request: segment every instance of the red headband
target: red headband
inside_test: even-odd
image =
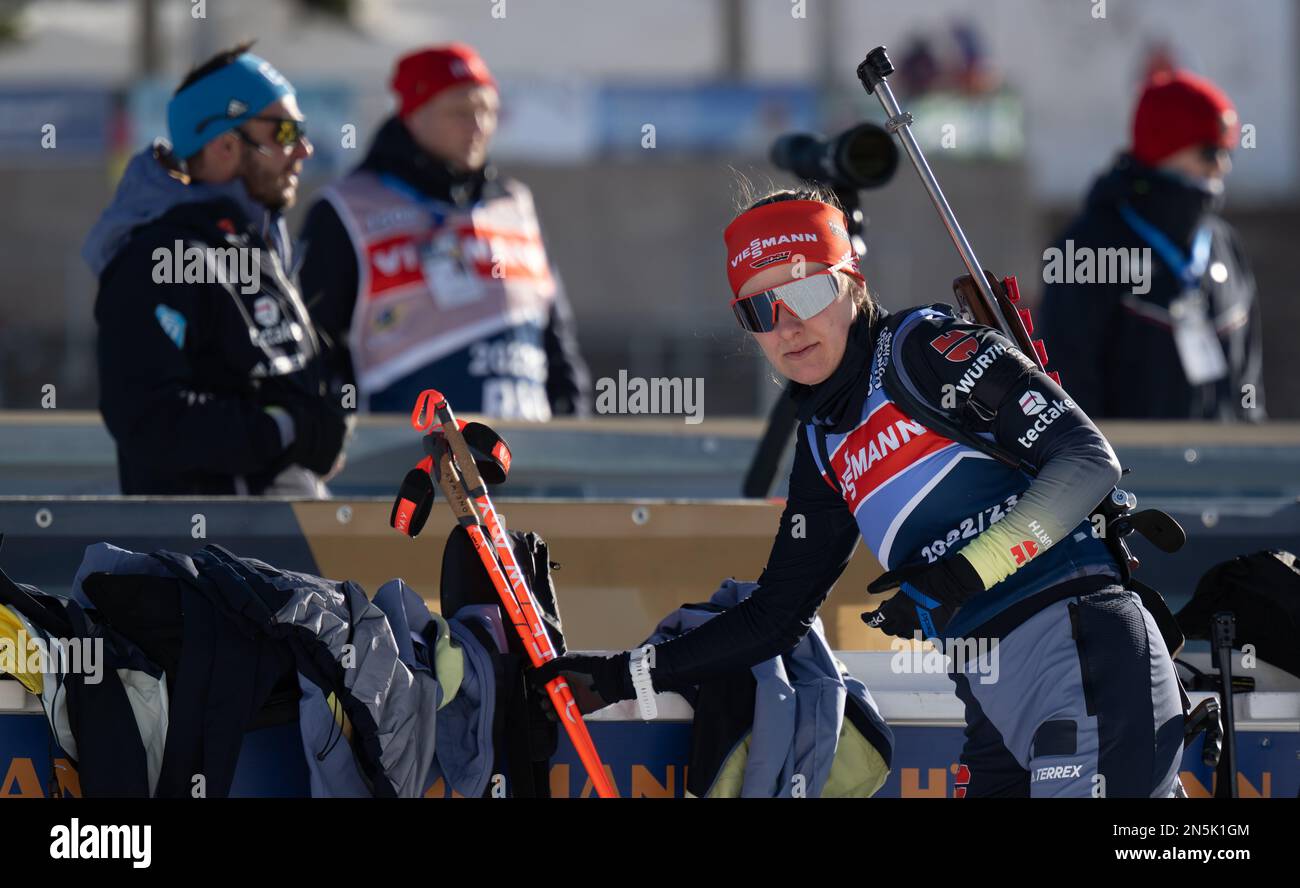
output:
[[[842,212],[831,205],[813,200],[786,200],[767,204],[747,211],[731,222],[723,233],[728,255],[728,278],[734,296],[738,295],[748,280],[765,268],[792,263],[800,256],[804,261],[834,265],[854,255]]]

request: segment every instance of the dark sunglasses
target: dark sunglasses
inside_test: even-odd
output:
[[[254,117],[249,120],[258,120],[269,121],[277,124],[273,136],[273,140],[282,147],[290,147],[299,143],[306,137],[305,122],[291,118],[263,117]]]
[[[1202,159],[1207,163],[1212,164],[1216,164],[1223,160],[1229,159],[1231,154],[1230,149],[1217,145],[1207,144],[1200,147],[1199,152]]]

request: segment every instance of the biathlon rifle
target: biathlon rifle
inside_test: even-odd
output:
[[[1029,310],[1019,306],[1020,294],[1015,276],[999,278],[981,266],[942,191],[912,130],[913,116],[901,108],[886,79],[895,71],[883,45],[869,52],[857,69],[857,75],[867,93],[878,99],[886,115],[885,130],[898,136],[968,272],[952,281],[959,310],[967,321],[998,330],[1039,368],[1061,384],[1059,374],[1046,369],[1048,354],[1042,339],[1032,339],[1033,325]],[[1130,573],[1139,564],[1122,538],[1135,529],[1164,552],[1178,552],[1186,539],[1185,532],[1172,517],[1163,512],[1150,509],[1135,513],[1136,496],[1116,487],[1094,512],[1105,516],[1106,524],[1103,533],[1116,550],[1123,568]]]

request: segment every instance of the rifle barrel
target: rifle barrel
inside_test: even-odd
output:
[[[969,242],[959,224],[931,169],[911,128],[912,116],[901,109],[888,83],[882,78],[874,86],[872,92],[878,99],[887,116],[886,128],[898,135],[906,152],[940,216],[942,223],[950,236],[975,284],[989,305],[995,307],[999,303]],[[1003,333],[1010,334],[1010,330],[1004,328]]]

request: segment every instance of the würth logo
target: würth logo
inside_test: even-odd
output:
[[[1038,553],[1039,549],[1038,544],[1031,540],[1026,540],[1021,543],[1011,547],[1010,552],[1018,566],[1022,565],[1033,558]]]
[[[966,797],[968,787],[971,777],[971,773],[968,765],[964,764],[960,764],[957,769],[954,779],[954,783],[953,798],[962,798]]]
[[[942,334],[931,341],[930,345],[950,362],[959,363],[969,360],[978,348],[978,343],[974,336],[959,330],[954,330]]]

